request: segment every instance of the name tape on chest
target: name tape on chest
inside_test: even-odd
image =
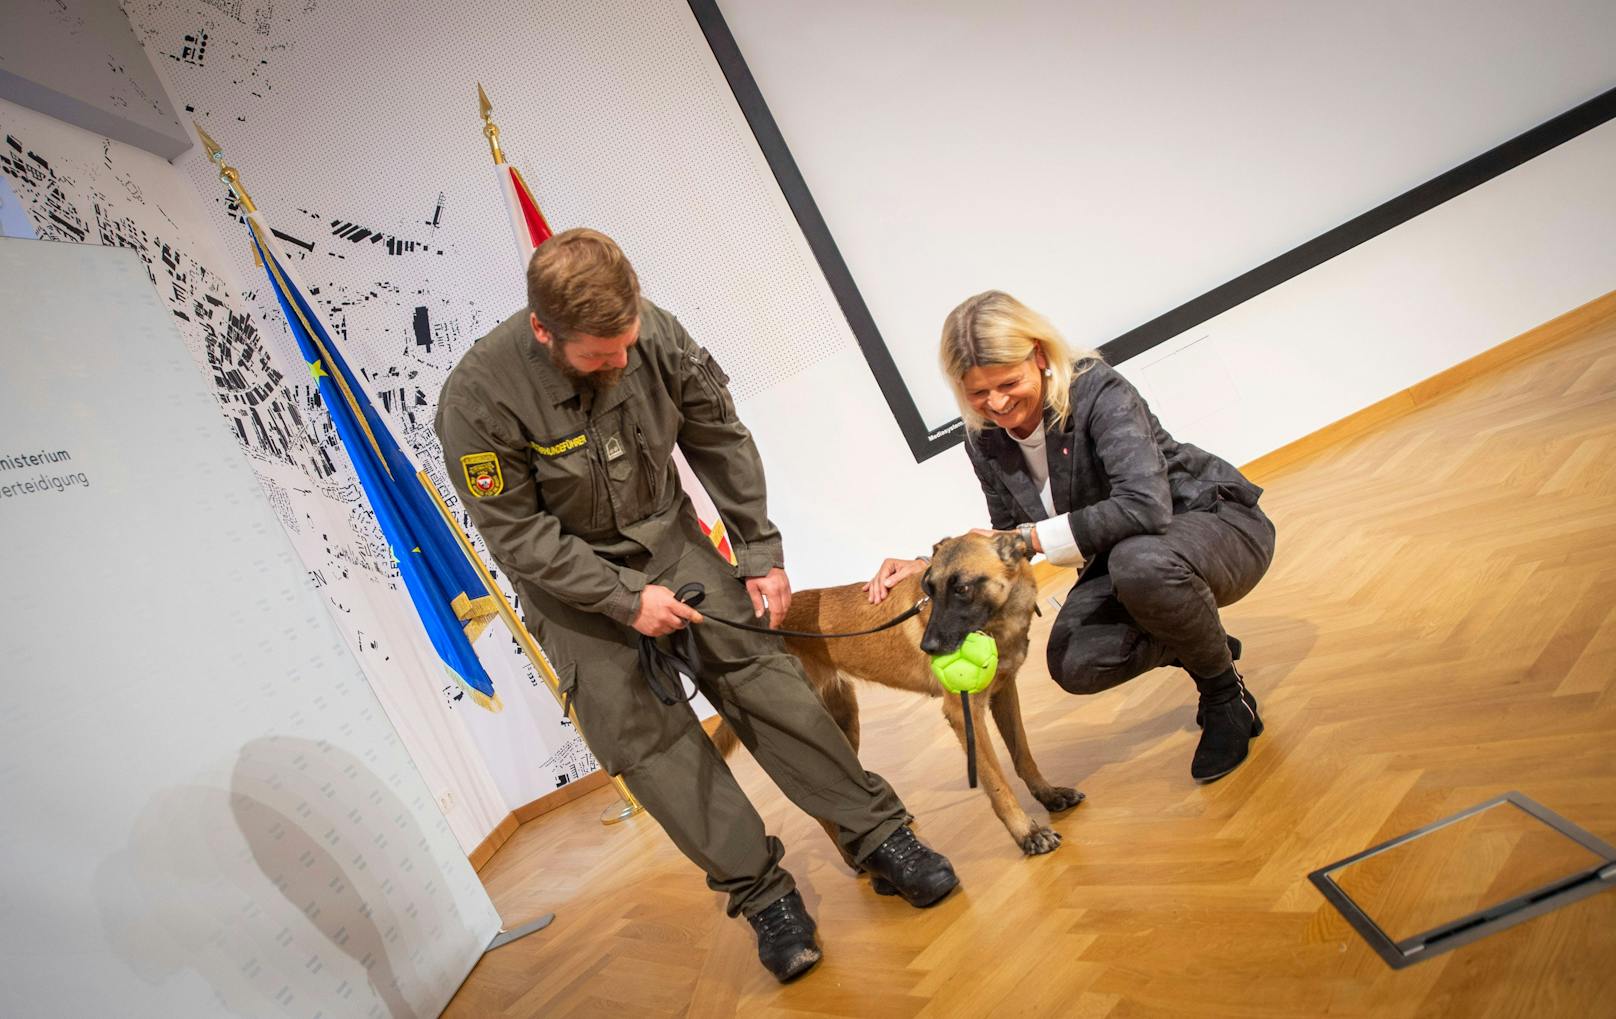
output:
[[[554,457],[563,455],[586,445],[588,440],[587,434],[581,432],[575,435],[555,440],[549,443],[530,442],[530,447],[541,455],[548,457]]]
[[[492,452],[481,452],[464,455],[460,458],[468,489],[473,496],[482,498],[500,494],[503,490],[503,478],[498,456]]]

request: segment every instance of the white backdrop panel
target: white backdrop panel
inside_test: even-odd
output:
[[[0,357],[0,524],[7,536],[0,573],[0,656],[12,694],[0,711],[0,862],[4,875],[0,905],[0,1012],[10,1015],[430,1015],[442,1008],[500,924],[497,915],[289,545],[134,252],[86,245],[0,239]]]
[[[471,732],[480,717],[519,732],[518,753],[533,744],[533,723],[515,722],[523,705],[512,695],[506,714],[492,717],[458,695],[429,647],[344,454],[334,447],[328,418],[313,395],[309,375],[285,331],[262,329],[188,178],[155,156],[0,100],[0,169],[31,229],[43,239],[122,247],[140,256],[159,300],[168,308],[228,430],[235,435],[267,499],[412,756],[469,854],[511,810],[481,756],[489,741]],[[510,775],[544,775],[535,785],[550,788],[543,753],[567,754],[572,743],[528,756]],[[499,690],[518,693],[530,676],[490,659]]]

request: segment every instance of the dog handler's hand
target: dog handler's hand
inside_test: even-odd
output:
[[[872,604],[879,604],[888,596],[890,589],[909,576],[924,570],[928,564],[924,559],[903,559],[887,558],[883,562],[872,580],[862,586]]]
[[[764,576],[746,579],[745,584],[752,601],[755,618],[762,617],[766,607],[769,614],[768,626],[778,628],[788,611],[791,598],[791,586],[783,568],[775,567]]]
[[[678,600],[671,589],[660,585],[648,584],[641,592],[639,610],[633,621],[633,627],[645,636],[659,637],[683,628],[690,622],[701,623],[703,618],[696,609]]]

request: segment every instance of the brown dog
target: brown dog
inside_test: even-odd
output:
[[[817,693],[857,753],[860,741],[858,706],[852,678],[942,699],[943,713],[964,744],[964,716],[958,695],[945,695],[930,670],[930,656],[958,648],[968,633],[982,629],[995,639],[999,657],[998,671],[989,689],[970,698],[979,780],[995,812],[1022,850],[1029,855],[1051,852],[1061,844],[1060,834],[1034,820],[1021,808],[1004,775],[985,723],[986,702],[1008,747],[1018,775],[1051,814],[1072,808],[1084,798],[1076,789],[1052,786],[1041,774],[1031,754],[1020,709],[1016,679],[1029,647],[1028,633],[1038,597],[1027,544],[1014,534],[992,536],[967,535],[938,542],[926,573],[900,581],[884,604],[872,606],[860,584],[795,592],[782,628],[825,633],[859,631],[877,626],[929,594],[931,599],[919,615],[878,634],[846,639],[786,638],[787,649],[800,658]],[[738,739],[722,724],[713,737],[727,756]]]

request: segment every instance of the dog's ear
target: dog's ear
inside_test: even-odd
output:
[[[995,547],[1002,561],[1008,565],[1015,566],[1030,560],[1036,554],[1029,541],[1018,531],[1005,531],[995,534]]]

